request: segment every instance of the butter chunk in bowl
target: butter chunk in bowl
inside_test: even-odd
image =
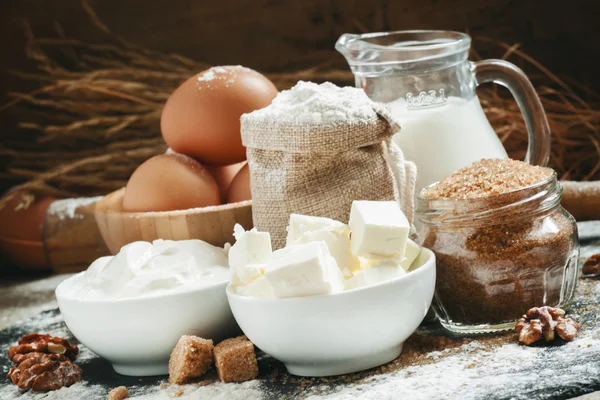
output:
[[[227,294],[234,317],[245,334],[260,349],[283,362],[290,373],[302,376],[324,376],[345,374],[379,366],[400,356],[403,343],[416,329],[427,313],[433,296],[435,281],[435,256],[429,249],[421,248],[409,239],[407,226],[403,215],[394,211],[388,219],[374,218],[369,214],[374,207],[394,209],[391,204],[365,204],[382,202],[354,202],[360,205],[349,226],[326,218],[291,215],[287,246],[274,252],[265,251],[254,266],[254,278],[244,284],[232,268],[232,282],[227,289]],[[382,240],[389,239],[384,246],[369,239],[374,233]],[[240,236],[256,234],[256,232],[237,232]],[[354,232],[361,229],[361,233],[355,236]],[[351,241],[360,240],[358,244]]]

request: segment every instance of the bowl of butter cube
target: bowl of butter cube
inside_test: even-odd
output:
[[[400,356],[404,341],[415,331],[426,315],[433,297],[435,284],[435,255],[428,249],[422,248],[409,238],[410,224],[396,202],[366,201],[353,201],[348,224],[328,218],[291,214],[285,248],[272,251],[269,232],[245,231],[240,225],[235,228],[236,242],[229,251],[229,263],[232,275],[227,294],[232,313],[243,332],[262,351],[283,362],[289,373],[300,376],[330,376],[350,373],[376,367],[391,361]]]

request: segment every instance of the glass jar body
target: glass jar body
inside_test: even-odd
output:
[[[514,328],[515,320],[530,308],[543,305],[565,307],[572,299],[577,284],[579,247],[575,219],[558,205],[550,209],[530,217],[519,215],[517,207],[514,218],[487,219],[468,224],[442,223],[432,224],[424,223],[420,232],[421,245],[430,249],[436,254],[437,272],[436,290],[433,308],[445,329],[459,333],[484,333]]]

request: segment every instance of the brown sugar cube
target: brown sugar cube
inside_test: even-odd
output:
[[[213,361],[213,341],[211,340],[189,335],[184,335],[179,340],[171,354],[169,362],[169,382],[172,384],[182,384],[191,379],[200,377],[206,373]]]
[[[129,394],[127,389],[124,385],[119,387],[115,388],[110,391],[108,396],[108,400],[123,400],[127,398]]]
[[[244,336],[234,338],[225,340],[220,343],[214,348],[215,364],[219,378],[224,382],[241,382],[250,380],[256,378],[258,374],[258,367],[253,344]]]

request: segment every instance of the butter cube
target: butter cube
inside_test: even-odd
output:
[[[330,254],[326,244],[320,241],[303,244],[291,245],[274,252],[269,260],[265,269],[265,276],[271,285],[275,296],[279,298],[308,296],[341,292],[344,288],[344,280],[335,260]]]
[[[405,249],[410,227],[407,219],[400,209],[399,205],[394,201],[361,201],[352,202],[349,224],[351,231],[351,250],[354,255],[366,256],[373,255],[394,256],[400,259],[404,256]]]
[[[326,229],[332,231],[337,231],[349,234],[349,226],[343,223],[329,218],[309,216],[298,214],[291,214],[287,231],[286,245],[290,245],[307,233],[319,230]]]
[[[410,239],[407,239],[404,255],[400,264],[405,271],[408,271],[410,267],[414,261],[419,255],[421,250],[420,246]]]
[[[365,287],[388,281],[406,274],[406,272],[400,264],[399,265],[395,259],[385,259],[377,262],[372,266],[358,272],[351,278],[345,281],[345,289],[349,290],[357,288]]]
[[[250,264],[248,265],[242,265],[238,266],[235,270],[230,266],[231,274],[231,281],[233,285],[245,285],[250,283],[264,275],[264,265],[258,264]]]
[[[246,285],[236,287],[236,292],[241,295],[250,297],[265,298],[273,298],[275,297],[272,286],[264,275],[262,275]]]
[[[243,284],[247,284],[260,277],[263,273],[264,266],[272,253],[271,240],[269,232],[259,232],[255,230],[246,231],[237,223],[234,228],[234,235],[236,238],[236,243],[230,248],[228,253],[229,263],[232,274],[232,281],[236,282],[238,280]]]
[[[294,242],[292,244],[301,244],[319,241],[324,242],[339,268],[342,272],[345,278],[352,276],[353,272],[360,269],[360,260],[350,251],[350,241],[349,234],[344,232],[323,229],[321,230],[307,232]]]
[[[407,239],[406,245],[404,253],[404,257],[400,258],[396,254],[389,256],[382,256],[370,254],[363,257],[358,257],[360,262],[360,269],[364,269],[369,268],[382,262],[393,262],[402,266],[405,271],[408,271],[414,261],[420,253],[421,247],[410,239]]]
[[[350,230],[347,225],[333,219],[292,214],[290,217],[290,223],[288,227],[287,245],[308,243],[318,241],[323,241],[327,246],[331,255],[335,259],[338,266],[345,277],[351,277],[353,272],[360,268],[360,262],[358,258],[351,253],[350,246]]]

